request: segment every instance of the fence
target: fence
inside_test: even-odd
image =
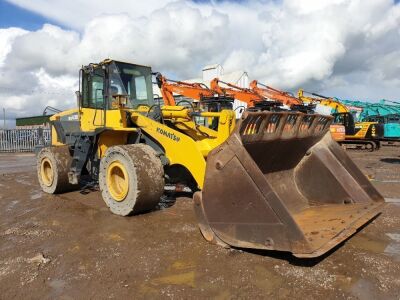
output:
[[[0,130],[0,152],[33,152],[35,147],[41,145],[49,145],[51,141],[51,133],[50,129],[36,128],[38,129],[20,129],[4,130]]]

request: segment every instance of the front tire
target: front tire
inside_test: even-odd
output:
[[[155,208],[164,192],[164,173],[163,166],[155,151],[149,146],[142,144],[136,144],[132,145],[122,145],[109,147],[100,163],[99,184],[103,199],[107,205],[114,214],[125,216],[145,212]]]
[[[68,173],[71,165],[72,159],[69,150],[69,146],[58,146],[54,147],[48,147],[41,149],[37,156],[37,170],[38,180],[41,187],[44,192],[52,194],[62,193],[77,188],[77,185],[73,185],[69,183],[68,177]]]

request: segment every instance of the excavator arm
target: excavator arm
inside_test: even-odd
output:
[[[257,80],[253,80],[250,84],[250,89],[261,96],[269,99],[279,101],[288,106],[297,105],[302,105],[302,102],[289,93],[275,89],[270,86],[259,83]]]
[[[249,89],[240,87],[230,83],[224,82],[218,79],[219,78],[214,78],[210,83],[210,89],[216,93],[220,95],[228,96],[232,97],[237,100],[245,102],[250,107],[254,107],[255,103],[265,101],[266,99],[254,92]],[[219,84],[222,83],[228,87],[223,87]]]
[[[164,101],[166,105],[172,106],[176,105],[175,102],[174,93],[199,101],[205,98],[209,98],[214,96],[213,91],[207,88],[204,84],[198,83],[191,83],[180,81],[176,81],[168,79],[163,76],[159,73],[156,76],[157,84],[161,91]]]
[[[322,106],[329,107],[331,108],[331,113],[350,113],[350,111],[347,106],[333,98],[327,97],[319,94],[306,92],[302,89],[298,89],[298,98],[304,103],[318,104]],[[305,96],[304,93],[310,94],[312,96]],[[313,96],[315,97],[310,97]]]
[[[313,112],[315,106],[311,103],[307,105],[297,98],[292,95],[291,93],[283,91],[273,88],[270,86],[259,83],[257,80],[253,80],[250,84],[250,89],[254,92],[263,97],[275,101],[277,101],[287,106],[292,110],[308,113]]]

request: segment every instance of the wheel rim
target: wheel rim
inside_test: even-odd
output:
[[[107,172],[107,186],[110,193],[114,200],[119,202],[124,200],[129,190],[129,179],[128,174],[124,165],[119,161],[113,161],[109,166]]]
[[[51,162],[48,158],[44,158],[41,162],[41,168],[40,170],[41,174],[41,178],[44,185],[48,186],[48,187],[52,185],[54,178],[53,167]]]

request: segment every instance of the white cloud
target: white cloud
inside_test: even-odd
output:
[[[27,33],[27,31],[19,28],[17,28],[11,27],[13,28],[4,29],[0,29],[0,68],[4,63],[4,61],[7,55],[11,52],[14,41],[17,37]]]
[[[396,98],[400,91],[398,76],[400,69],[400,7],[389,0],[336,0],[315,2],[310,0],[287,0],[282,2],[255,0],[238,3],[226,2],[194,3],[187,1],[114,1],[110,4],[96,1],[57,1],[39,0],[34,2],[22,0],[9,1],[46,16],[68,26],[70,30],[47,24],[38,30],[31,32],[16,28],[0,29],[0,104],[16,115],[41,112],[46,105],[66,108],[75,104],[73,93],[77,86],[78,69],[80,65],[98,61],[108,57],[143,64],[152,65],[154,70],[166,72],[179,79],[198,77],[201,67],[210,63],[219,62],[223,64],[226,71],[244,69],[254,78],[279,88],[294,89],[301,87],[341,97]]]

